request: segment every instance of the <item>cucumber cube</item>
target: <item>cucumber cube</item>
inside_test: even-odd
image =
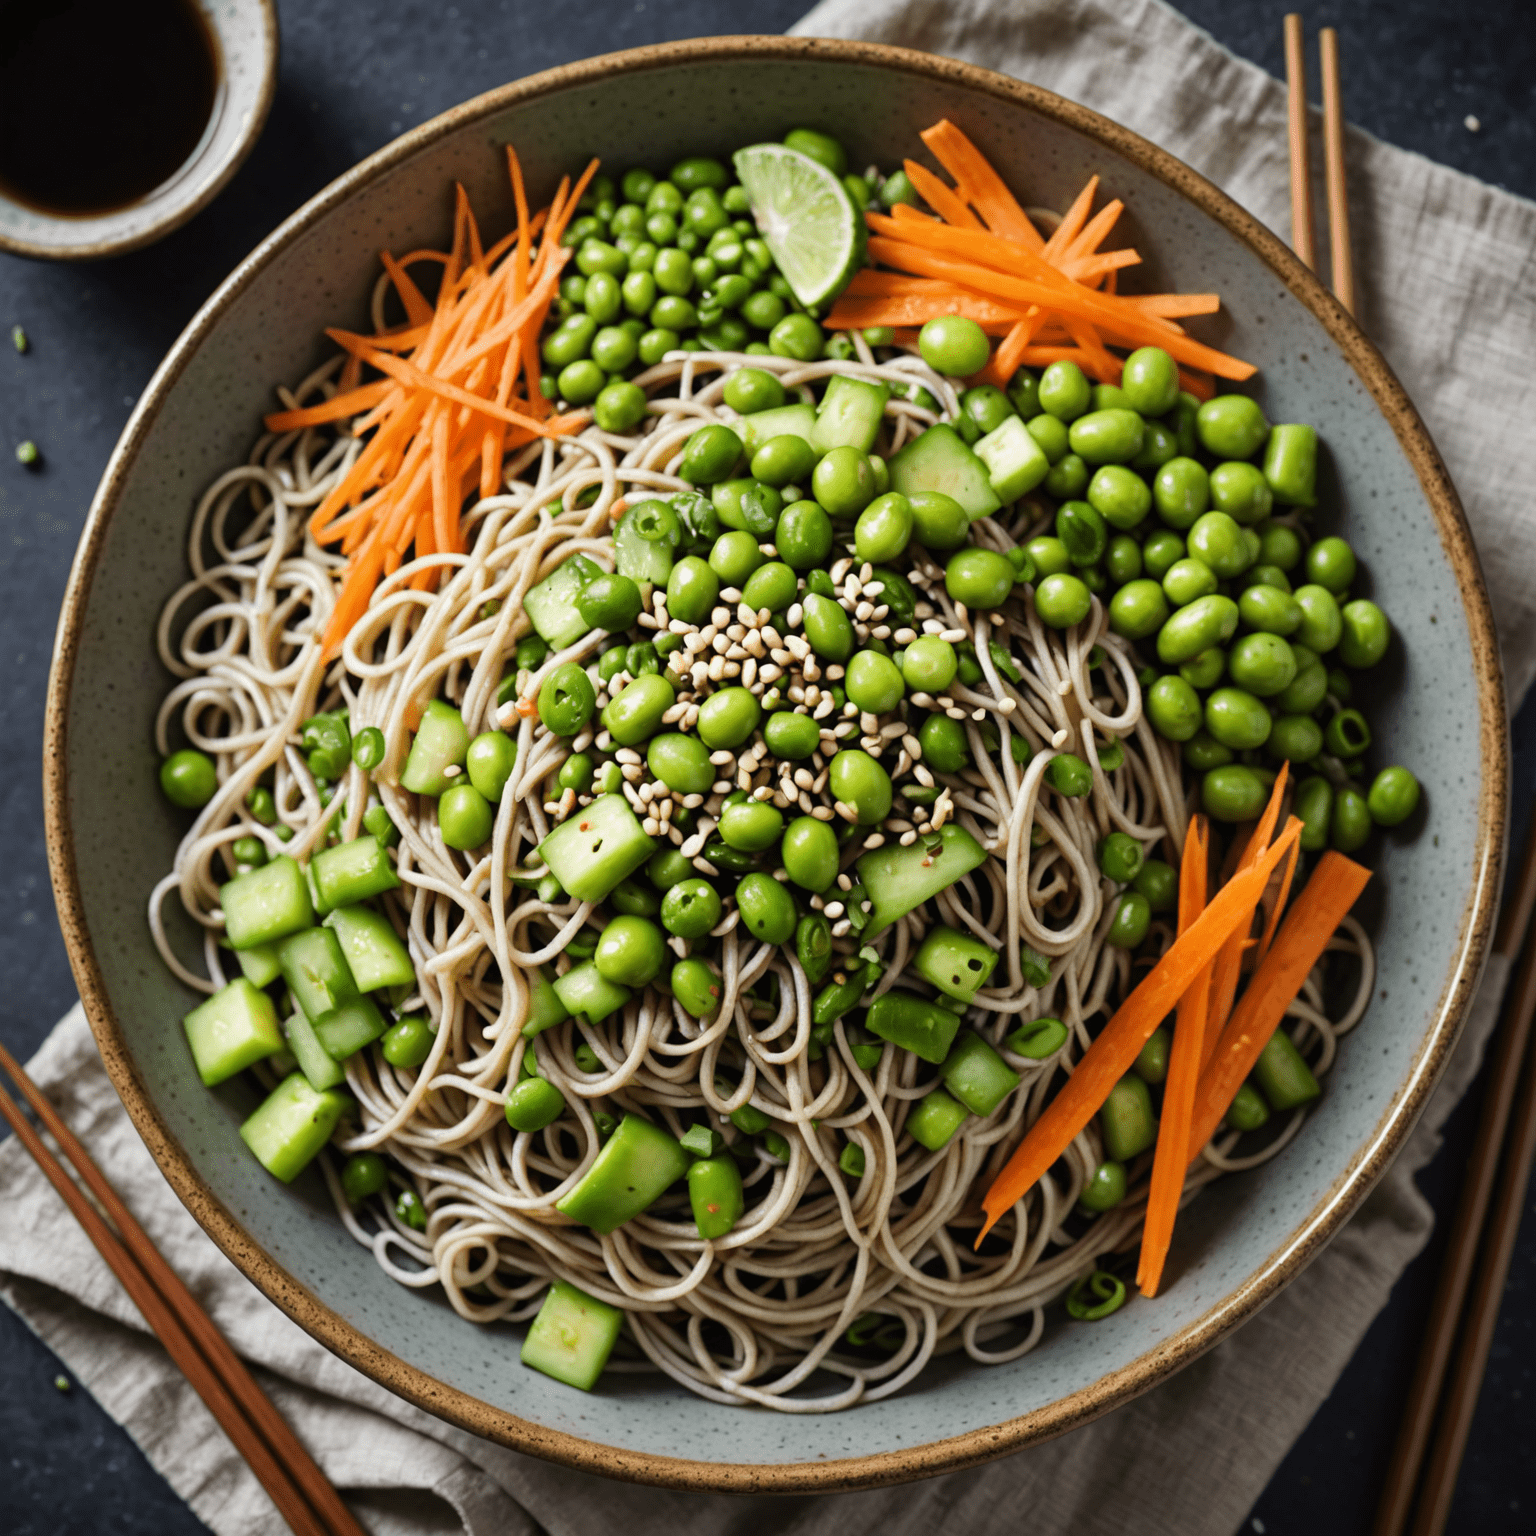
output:
[[[782,435],[797,436],[811,444],[819,459],[823,452],[814,441],[817,422],[816,409],[808,404],[798,402],[744,416],[734,428],[742,440],[748,460],[769,440]]]
[[[837,375],[828,382],[821,404],[811,442],[819,454],[840,446],[851,446],[864,453],[870,452],[876,440],[890,393],[889,386]]]
[[[521,1362],[555,1379],[589,1392],[593,1388],[611,1353],[623,1322],[624,1312],[593,1297],[565,1281],[554,1281],[525,1339],[520,1355]]]
[[[946,1145],[967,1117],[967,1110],[941,1089],[936,1088],[917,1103],[906,1121],[906,1129],[918,1143],[930,1151],[938,1151]]]
[[[272,1000],[246,978],[240,976],[185,1016],[183,1024],[203,1084],[211,1087],[284,1048]]]
[[[992,489],[1004,504],[1011,503],[1037,486],[1045,479],[1050,467],[1047,455],[1019,416],[1008,416],[997,428],[981,438],[974,446],[974,454],[986,465]]]
[[[639,582],[648,582],[657,586],[664,586],[672,570],[676,540],[667,538],[647,539],[640,532],[642,521],[626,513],[615,527],[613,532],[616,572]],[[681,532],[680,521],[673,525]]]
[[[329,1141],[343,1113],[353,1105],[349,1096],[333,1091],[316,1092],[299,1072],[285,1079],[241,1127],[240,1136],[266,1169],[284,1183],[290,1183]]]
[[[908,992],[892,990],[878,997],[866,1013],[865,1026],[871,1033],[936,1065],[943,1063],[948,1055],[959,1027],[959,1016],[949,1009]]]
[[[310,870],[316,910],[323,914],[399,887],[401,883],[388,857],[384,847],[373,834],[365,834],[355,840],[316,852],[311,861]]]
[[[233,948],[238,951],[273,942],[313,924],[314,914],[305,874],[289,855],[279,855],[268,863],[221,886],[220,895],[227,936]]]
[[[572,644],[590,629],[576,606],[578,596],[597,572],[597,566],[582,557],[574,557],[563,563],[527,593],[524,602],[525,610],[536,632],[557,651]]]
[[[342,906],[325,918],[324,926],[335,931],[348,967],[359,990],[365,993],[384,988],[414,984],[415,970],[406,948],[385,916],[370,908],[359,906]]]
[[[272,983],[281,974],[275,945],[257,945],[235,953],[245,979],[258,988],[264,988]]]
[[[325,1052],[338,1062],[344,1060],[384,1034],[388,1024],[371,998],[361,997],[348,1000],[314,1021],[314,1033]]]
[[[986,852],[968,831],[950,822],[940,830],[940,847],[936,853],[928,853],[929,839],[922,839],[907,847],[892,844],[865,854],[856,862],[859,878],[873,904],[864,933],[870,938],[986,861]]]
[[[341,1064],[327,1052],[315,1034],[313,1026],[302,1012],[297,1012],[283,1024],[289,1050],[299,1070],[315,1091],[320,1092],[340,1086],[346,1079],[345,1071]]]
[[[597,1023],[627,1002],[631,994],[627,989],[604,978],[590,960],[574,967],[554,983],[552,988],[557,1000],[567,1013],[585,1015],[591,1023]]]
[[[990,977],[997,964],[998,953],[979,939],[941,924],[930,931],[913,960],[913,969],[942,993],[968,1004]]]
[[[342,1004],[358,996],[359,991],[334,930],[327,928],[312,928],[284,940],[278,950],[282,971],[296,1002],[312,1023]]]
[[[559,1211],[604,1236],[647,1209],[671,1184],[685,1175],[691,1159],[674,1137],[640,1116],[627,1113],[580,1182],[556,1207]]]
[[[967,1031],[960,1035],[943,1064],[940,1075],[948,1091],[972,1113],[982,1117],[990,1115],[1020,1083],[1021,1079],[1003,1060],[991,1045],[974,1032]]]
[[[601,795],[587,808],[578,810],[545,838],[538,849],[541,857],[567,893],[582,902],[601,902],[623,880],[638,870],[655,851],[655,842],[647,836],[622,794]]]
[[[571,1015],[561,1000],[553,985],[540,969],[529,974],[524,973],[531,992],[527,1016],[522,1028],[522,1036],[530,1038],[563,1021]]]
[[[999,510],[1002,503],[992,484],[988,467],[948,424],[935,424],[901,449],[889,462],[891,489],[909,497],[920,492],[941,492],[955,499],[973,520]]]
[[[446,702],[434,699],[426,706],[400,779],[402,787],[413,792],[433,796],[441,795],[453,781],[444,772],[449,766],[464,766],[469,742],[469,735],[460,712]]]

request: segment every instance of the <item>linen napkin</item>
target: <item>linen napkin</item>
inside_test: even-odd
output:
[[[333,1357],[266,1302],[200,1232],[158,1173],[105,1078],[79,1007],[61,1020],[30,1068],[109,1172],[124,1198],[231,1339],[364,1522],[375,1532],[577,1536],[617,1519],[633,1536],[780,1531],[797,1536],[916,1536],[941,1522],[983,1536],[1014,1529],[1024,1508],[1037,1535],[1229,1536],[1328,1391],[1433,1224],[1412,1177],[1434,1154],[1441,1124],[1474,1075],[1503,991],[1506,965],[1493,961],[1447,1075],[1398,1161],[1329,1248],[1255,1320],[1169,1382],[1092,1426],[986,1467],[901,1488],[818,1498],[776,1499],[681,1494],[621,1485],[549,1465],[478,1439],[412,1408]],[[1348,143],[1362,317],[1424,415],[1466,503],[1494,601],[1513,700],[1536,672],[1536,595],[1525,578],[1536,552],[1536,521],[1515,493],[1518,454],[1534,391],[1525,361],[1536,348],[1536,206],[1351,130]],[[1137,129],[1201,170],[1272,227],[1288,227],[1284,88],[1154,0],[906,0],[828,0],[799,23],[797,33],[888,41],[982,63],[1061,92]],[[0,1190],[11,1218],[0,1226],[0,1293],[128,1431],[217,1536],[250,1536],[277,1528],[273,1507],[25,1154],[13,1141],[0,1147]]]

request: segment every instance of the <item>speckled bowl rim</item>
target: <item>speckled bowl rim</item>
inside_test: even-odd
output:
[[[259,9],[261,34],[260,81],[257,96],[245,128],[224,152],[222,161],[206,179],[189,177],[187,187],[197,189],[184,199],[168,200],[164,212],[150,223],[130,233],[74,243],[57,243],[20,239],[0,231],[0,251],[48,261],[88,261],[126,254],[153,244],[191,220],[219,195],[247,159],[263,131],[276,91],[280,45],[280,30],[275,0],[247,0]],[[227,282],[193,322],[194,327],[208,318],[211,305],[222,298],[231,285]],[[288,228],[286,224],[244,263],[235,276],[243,274],[254,258]],[[180,343],[165,361],[169,364],[179,353]],[[71,220],[59,219],[58,226],[65,229]],[[127,443],[127,428],[118,450]],[[187,342],[191,326],[180,342]],[[156,379],[165,375],[165,364]]]
[[[1337,1232],[1399,1151],[1449,1057],[1486,958],[1500,890],[1507,804],[1508,746],[1504,690],[1492,614],[1468,525],[1451,481],[1423,423],[1382,356],[1346,312],[1278,238],[1187,165],[1130,131],[1044,89],[950,59],[883,45],[785,37],[725,37],[661,45],[599,57],[541,73],[472,100],[398,138],[325,189],[260,244],[206,303],[163,361],[123,433],[90,510],[63,605],[48,693],[44,751],[45,811],[52,880],[71,962],[104,1063],[135,1125],[178,1196],[221,1249],[266,1296],[337,1355],[410,1402],[462,1428],[520,1451],[598,1475],[693,1491],[799,1493],[846,1491],[932,1476],[979,1464],[1077,1428],[1159,1383],[1209,1349],[1275,1296]],[[1248,1281],[1185,1328],[1107,1376],[1034,1412],[926,1445],[861,1457],[805,1463],[735,1465],[656,1456],[596,1443],[529,1422],[471,1396],[404,1362],[342,1319],[266,1254],[213,1192],[174,1137],[146,1090],[113,1012],[87,929],[69,820],[66,737],[69,695],[95,567],[126,478],[164,400],[220,318],[269,263],[347,199],[420,150],[515,103],[605,79],[698,61],[821,60],[879,67],[980,92],[1092,136],[1179,192],[1252,250],[1321,323],[1389,421],[1428,499],[1464,603],[1478,693],[1481,766],[1480,837],[1453,962],[1407,1085],[1371,1130],[1330,1190]]]

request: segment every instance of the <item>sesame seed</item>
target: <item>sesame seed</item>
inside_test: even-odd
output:
[[[1064,727],[1054,732],[1051,738],[1051,746],[1058,749],[1065,745],[1069,739],[1069,733]]]
[[[670,620],[668,626],[669,632],[682,636],[687,636],[694,626],[682,620],[674,618]]]
[[[936,702],[933,697],[925,692],[916,692],[911,695],[911,702],[919,708],[932,709]]]
[[[836,801],[834,808],[838,815],[851,823],[857,823],[858,816],[857,809],[846,802]]]
[[[648,805],[654,801],[658,793],[658,786],[653,780],[640,784],[638,791],[641,801]]]
[[[448,764],[442,771],[444,777],[449,778],[453,778],[458,776],[464,771],[458,764]]]
[[[854,610],[855,618],[861,622],[867,621],[873,616],[874,605],[867,601],[860,601]]]
[[[783,638],[773,626],[765,623],[760,629],[763,639],[769,647],[777,649],[783,646]]]
[[[934,779],[932,774],[923,764],[916,764],[913,769],[913,773],[923,787],[930,788],[934,786]]]
[[[844,918],[833,925],[831,932],[833,937],[838,938],[845,936],[851,929],[851,920]]]
[[[818,894],[813,894],[809,900],[809,905],[813,911],[823,911],[825,907],[823,898]]]
[[[719,871],[711,862],[701,856],[694,856],[693,863],[695,868],[707,876],[713,877],[718,876]]]
[[[912,829],[901,834],[899,840],[900,846],[905,847],[911,846],[917,839],[917,833]]]
[[[848,874],[846,872],[838,874],[837,883],[839,889],[846,892],[852,889],[852,880]]]
[[[860,713],[859,718],[860,729],[867,734],[879,731],[879,716],[873,713],[866,711]]]
[[[946,627],[941,621],[929,618],[923,621],[923,633],[930,635],[941,636]]]
[[[742,597],[741,589],[731,586],[720,589],[719,596],[722,602],[729,604],[739,604]]]
[[[622,763],[620,772],[628,782],[637,782],[643,777],[644,771],[643,765],[638,764]]]
[[[842,582],[844,577],[852,566],[852,560],[844,558],[836,562],[832,567],[829,574],[834,586]]]
[[[821,670],[814,657],[807,657],[803,664],[802,671],[805,678],[809,681],[818,681],[822,675]]]
[[[686,711],[686,704],[679,702],[672,705],[662,714],[662,723],[667,724],[675,723]]]
[[[826,676],[829,681],[834,682],[842,680],[846,674],[846,670],[843,666],[834,664],[826,668]]]
[[[972,711],[971,716],[972,720],[980,722],[985,719],[987,714],[986,708],[982,707],[978,707]]]
[[[690,703],[687,710],[680,724],[685,731],[693,728],[699,718],[700,708],[697,704]]]
[[[713,631],[723,627],[730,622],[730,613],[728,608],[721,606],[713,609],[711,615],[711,639],[713,635]]]
[[[735,760],[734,755],[728,750],[720,749],[710,755],[709,760],[710,764],[716,767],[729,766],[734,767]]]
[[[909,645],[917,639],[917,632],[909,627],[904,627],[896,631],[893,638],[899,645]]]
[[[822,909],[829,919],[837,919],[842,917],[845,911],[844,904],[837,901],[833,901],[824,905]]]
[[[833,813],[832,809],[824,805],[815,805],[810,812],[811,816],[820,821],[830,821],[833,817]]]
[[[871,636],[874,638],[884,640],[889,638],[891,632],[889,626],[881,624],[874,627],[871,631]]]

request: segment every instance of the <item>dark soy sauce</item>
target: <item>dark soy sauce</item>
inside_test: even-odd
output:
[[[46,213],[69,216],[101,214],[135,203],[175,174],[197,147],[212,114],[218,82],[217,45],[193,0],[0,0],[0,193]]]

